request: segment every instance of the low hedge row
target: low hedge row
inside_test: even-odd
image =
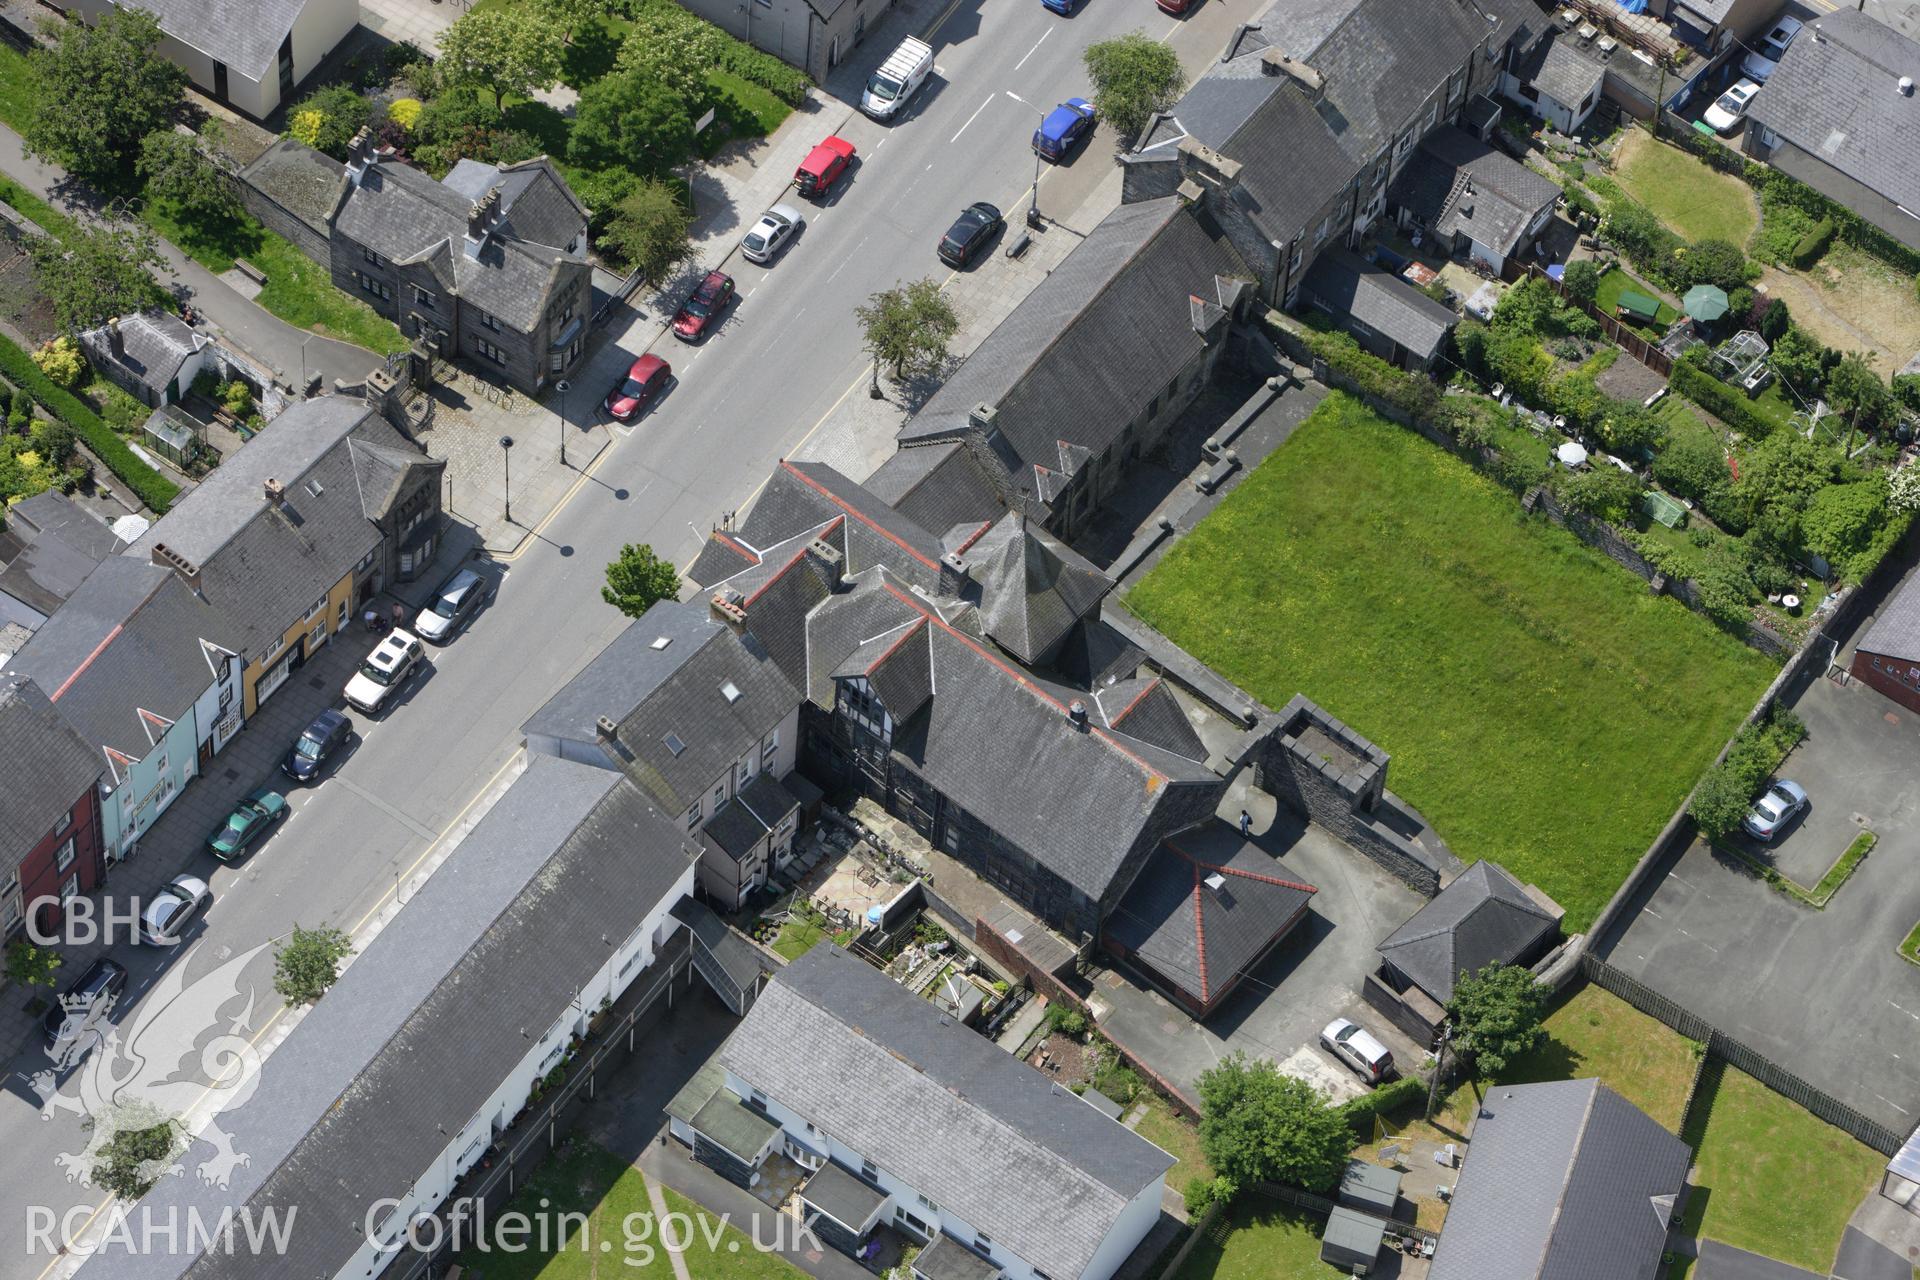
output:
[[[1416,1075],[1405,1075],[1341,1105],[1340,1112],[1363,1142],[1370,1140],[1373,1118],[1407,1104],[1423,1099],[1427,1091],[1427,1084]]]
[[[1732,387],[1684,360],[1674,362],[1668,383],[1672,390],[1697,404],[1750,439],[1757,440],[1771,433],[1772,423],[1753,409],[1743,392]]]
[[[1831,217],[1823,217],[1817,221],[1795,246],[1790,256],[1791,265],[1803,270],[1815,264],[1828,250],[1837,230]]]
[[[800,106],[812,84],[807,75],[777,58],[729,36],[718,60],[721,68],[744,80],[767,90],[791,106]]]
[[[85,403],[47,378],[19,346],[0,336],[0,373],[24,390],[53,415],[73,428],[90,450],[156,514],[164,514],[178,495],[177,486],[141,460]]]

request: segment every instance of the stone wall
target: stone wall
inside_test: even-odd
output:
[[[745,1163],[703,1135],[696,1132],[694,1144],[694,1158],[730,1182],[744,1189],[751,1190],[755,1171]]]

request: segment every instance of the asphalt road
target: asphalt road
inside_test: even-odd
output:
[[[660,336],[656,323],[636,324],[620,344],[635,354],[649,346],[674,362],[679,384],[634,428],[623,431],[575,494],[505,563],[498,599],[456,643],[434,654],[434,670],[385,721],[360,724],[364,740],[330,780],[295,798],[295,813],[246,865],[212,872],[216,900],[198,937],[169,958],[123,946],[114,953],[132,968],[140,998],[116,1017],[123,1028],[151,1014],[159,976],[175,967],[191,982],[260,947],[240,979],[257,993],[244,1035],[270,1047],[281,1024],[268,950],[294,923],[354,925],[375,916],[416,865],[516,760],[519,724],[617,632],[626,621],[598,598],[603,565],[623,542],[648,542],[684,563],[697,547],[695,530],[747,502],[779,458],[788,454],[866,377],[852,308],[871,293],[902,280],[948,275],[933,253],[936,240],[962,206],[985,198],[1017,217],[1035,169],[1027,142],[1041,109],[1089,89],[1079,55],[1088,43],[1133,29],[1170,34],[1191,72],[1218,53],[1233,25],[1254,13],[1256,0],[1210,0],[1178,24],[1142,0],[1093,0],[1070,21],[1049,14],[1034,0],[960,0],[933,31],[937,71],[906,120],[884,126],[857,115],[840,130],[859,147],[863,162],[825,207],[808,207],[808,229],[770,269],[729,259],[742,296],[718,332],[696,350]],[[46,1066],[37,1048],[27,1051],[0,1097],[0,1279],[42,1276],[58,1261],[29,1248],[27,1207],[85,1211],[105,1197],[66,1179],[59,1157],[86,1145],[77,1102],[43,1117],[25,1075]],[[182,1004],[184,1026],[159,1027],[139,1050],[196,1078],[200,1052],[243,1008],[238,999],[213,1017]],[[1057,215],[1078,207],[1108,173],[1113,139],[1103,130],[1066,166],[1048,170],[1041,207]],[[855,56],[876,64],[907,27],[890,21]],[[973,268],[984,273],[1004,265],[996,253]],[[743,231],[760,210],[736,210]],[[197,1103],[192,1088],[172,1100]]]

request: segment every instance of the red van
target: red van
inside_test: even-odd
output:
[[[833,186],[851,166],[857,150],[853,144],[837,136],[829,136],[811,150],[796,171],[793,185],[803,196],[817,201],[825,199]]]

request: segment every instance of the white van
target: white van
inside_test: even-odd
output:
[[[861,101],[861,109],[871,117],[883,120],[896,116],[906,101],[923,85],[933,67],[933,52],[929,45],[917,38],[907,37],[870,77]]]

